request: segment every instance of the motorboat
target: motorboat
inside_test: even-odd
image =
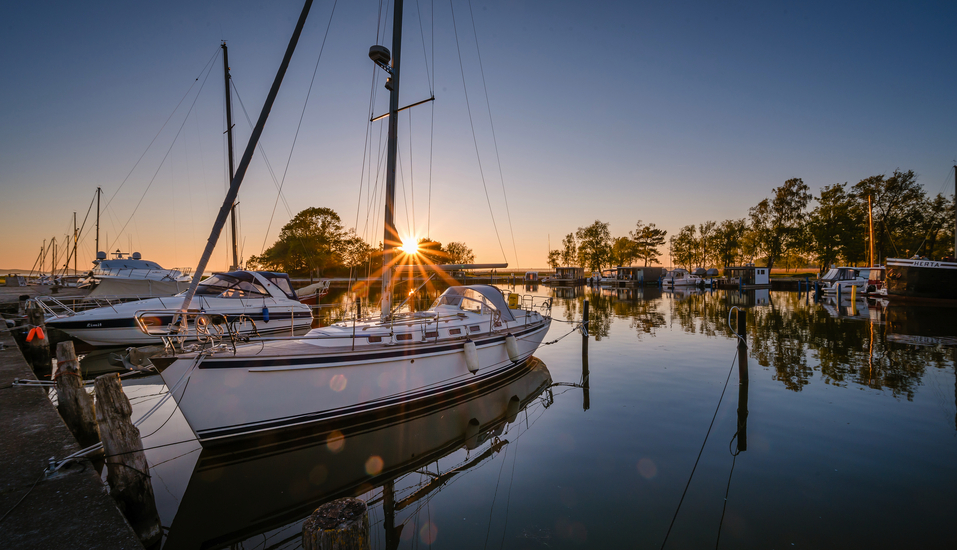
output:
[[[692,272],[682,268],[676,268],[665,273],[662,280],[665,287],[671,288],[684,286],[699,287],[710,286],[712,282],[712,278],[707,277],[707,271],[699,268]]]
[[[321,298],[329,293],[331,284],[330,279],[324,279],[297,290],[297,294],[299,297],[300,302],[309,305],[318,305]]]
[[[428,310],[367,319],[353,319],[314,329],[301,338],[270,341],[232,348],[223,353],[212,353],[207,349],[152,359],[197,438],[204,443],[265,432],[358,417],[373,417],[399,404],[409,407],[432,401],[452,399],[475,382],[494,379],[522,367],[540,345],[550,326],[550,299],[538,304],[529,299],[510,307],[501,290],[487,284],[449,287],[435,301]],[[546,315],[538,310],[543,304]]]
[[[197,290],[187,309],[197,314],[203,314],[217,329],[226,330],[220,323],[230,323],[233,336],[242,338],[254,335],[300,335],[311,329],[312,317],[310,307],[299,302],[286,273],[241,270],[215,274],[199,283]],[[67,308],[60,311],[50,310],[48,302],[40,302],[48,311],[46,325],[64,332],[70,336],[91,346],[104,347],[157,344],[162,343],[158,336],[144,332],[144,329],[157,331],[173,322],[174,311],[183,307],[184,292],[175,296],[154,298],[120,303],[79,311]],[[141,316],[137,323],[137,313],[150,312]],[[191,340],[198,337],[194,330]]]
[[[829,293],[837,293],[840,286],[840,292],[849,294],[853,286],[858,294],[875,294],[883,287],[883,267],[832,267],[825,275],[818,280],[822,292]]]
[[[139,252],[128,253],[117,250],[110,259],[106,257],[106,253],[101,251],[96,253],[96,260],[93,261],[94,267],[86,277],[79,278],[76,285],[81,288],[108,287],[113,295],[143,293],[144,289],[148,292],[163,293],[168,296],[184,289],[190,278],[188,269],[167,269],[152,261],[144,260]],[[177,284],[184,285],[182,289],[178,288]],[[171,288],[173,292],[164,292]]]

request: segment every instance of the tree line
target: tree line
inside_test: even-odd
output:
[[[374,276],[382,270],[382,242],[374,248],[351,229],[344,228],[339,215],[333,209],[322,207],[309,207],[300,212],[282,227],[278,240],[261,254],[250,257],[246,268],[262,270],[284,272],[292,276],[343,276],[365,271],[367,276]],[[458,264],[474,262],[474,253],[465,243],[451,242],[445,245],[429,238],[419,239],[419,254],[415,261],[419,263]],[[401,264],[404,258],[399,258]]]
[[[671,264],[689,269],[696,267],[724,267],[753,262],[772,268],[783,265],[787,269],[816,265],[822,270],[833,264],[858,265],[871,261],[879,265],[888,257],[943,257],[954,254],[954,199],[941,193],[931,196],[926,193],[912,170],[897,170],[891,175],[870,176],[849,187],[848,183],[824,186],[815,197],[801,178],[792,178],[772,190],[772,195],[750,208],[745,218],[686,225],[666,241]],[[578,265],[596,272],[604,267],[632,265],[637,261],[659,263],[659,247],[665,244],[665,231],[639,221],[635,230],[622,237],[611,238],[608,223],[597,221],[568,234],[562,242],[562,248],[549,251],[548,263],[552,267]],[[871,223],[873,227],[874,259],[868,258]]]

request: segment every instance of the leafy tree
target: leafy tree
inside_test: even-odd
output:
[[[707,221],[699,225],[698,248],[699,249],[697,263],[701,267],[706,268],[714,264],[714,252],[711,247],[714,236],[716,222],[712,221]]]
[[[765,199],[750,209],[751,227],[756,232],[755,236],[767,259],[767,267],[772,270],[775,262],[787,251],[801,242],[801,233],[805,216],[804,211],[812,196],[801,178],[794,178],[786,181],[784,185],[774,189],[774,196],[771,200]]]
[[[600,271],[602,267],[608,264],[611,256],[611,238],[608,223],[597,220],[592,225],[578,228],[576,235],[578,242],[578,254],[581,265],[592,271]]]
[[[375,251],[368,243],[357,235],[350,229],[343,241],[341,247],[342,262],[345,267],[352,268],[359,267],[370,262]]]
[[[311,207],[301,211],[282,228],[278,241],[261,255],[250,258],[250,263],[261,268],[283,271],[292,275],[305,275],[314,270],[320,276],[325,268],[342,264],[343,241],[346,236],[338,214],[331,209],[322,207]]]
[[[561,258],[562,254],[561,251],[556,249],[557,250],[550,250],[548,254],[548,258],[547,262],[549,267],[553,269],[557,269],[561,262]]]
[[[656,228],[655,223],[643,224],[640,219],[636,225],[636,229],[629,233],[636,246],[636,258],[644,261],[644,266],[648,266],[649,262],[657,264],[659,255],[658,247],[665,245],[667,232],[666,230]]]
[[[848,194],[845,189],[846,184],[835,184],[823,187],[817,199],[817,205],[810,215],[808,226],[811,239],[809,250],[816,259],[822,272],[831,265],[837,263],[838,258],[843,258],[846,263],[857,263],[863,255],[865,246],[863,242],[863,220],[853,196]]]
[[[610,252],[610,260],[613,265],[622,266],[631,265],[637,257],[637,247],[634,241],[628,237],[618,237],[613,240]]]
[[[445,248],[445,252],[447,257],[444,263],[455,264],[469,264],[474,263],[475,259],[473,251],[463,243],[459,242],[450,242]]]
[[[934,199],[926,201],[920,232],[923,236],[923,247],[918,247],[917,252],[930,258],[943,257],[953,253],[953,249],[954,209],[954,203],[942,194],[938,194]]]
[[[741,249],[742,241],[747,231],[746,222],[743,218],[738,220],[725,220],[715,228],[712,234],[710,247],[713,251],[716,262],[724,267],[734,266],[742,255]]]
[[[578,257],[578,248],[576,239],[574,233],[569,233],[562,241],[561,261],[563,266],[568,267],[575,263]]]
[[[420,238],[417,244],[420,257],[422,263],[440,264],[444,262],[446,254],[443,250],[442,244],[429,238]]]
[[[877,261],[881,261],[892,253],[896,255],[906,254],[917,249],[923,237],[914,229],[922,224],[923,212],[926,197],[923,188],[917,183],[914,171],[901,172],[898,168],[889,178],[882,175],[868,177],[854,185],[854,194],[862,208],[866,211],[868,196],[872,197],[872,204]]]
[[[692,224],[683,227],[679,230],[678,234],[670,239],[671,251],[675,265],[689,270],[693,269],[695,263],[698,257],[698,240],[696,227]]]

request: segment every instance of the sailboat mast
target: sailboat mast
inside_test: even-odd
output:
[[[235,174],[234,165],[234,156],[233,151],[231,103],[230,75],[229,71],[227,46],[224,40],[221,46],[223,51],[224,78],[225,82],[225,105],[226,113],[228,162],[229,176],[231,182]],[[234,201],[230,212],[231,232],[232,264],[229,271],[234,271],[239,269],[237,234],[236,205]]]
[[[394,15],[391,77],[389,81],[390,97],[386,185],[386,198],[384,229],[382,275],[382,301],[381,314],[383,318],[391,314],[391,303],[393,251],[400,243],[394,223],[394,208],[397,155],[397,132],[399,101],[399,84],[403,4],[402,0],[394,0]]]
[[[955,234],[954,253],[954,257],[957,258],[957,165],[954,166],[955,176]]]
[[[95,255],[95,259],[100,250],[99,244],[100,224],[100,199],[102,192],[101,187],[97,187],[97,202],[96,225],[96,240],[95,247],[96,245]]]
[[[304,6],[273,83],[268,93],[259,118],[252,132],[236,172],[232,177],[229,189],[215,221],[202,256],[198,264],[189,287],[186,293],[181,307],[183,312],[187,310],[205,270],[226,221],[226,218],[235,202],[239,189],[257,145],[296,46],[304,26],[305,20],[310,10],[313,0],[306,0]],[[177,316],[174,316],[174,325],[177,321]]]
[[[868,195],[868,210],[869,232],[869,266],[871,267],[875,266],[874,249],[874,236],[873,229],[872,208],[871,195]]]

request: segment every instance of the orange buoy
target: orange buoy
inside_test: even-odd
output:
[[[29,331],[27,338],[26,336],[26,342],[31,342],[35,336],[37,331],[37,330],[36,326]]]
[[[42,327],[37,327],[35,328],[37,337],[41,340],[45,340],[45,336]]]

